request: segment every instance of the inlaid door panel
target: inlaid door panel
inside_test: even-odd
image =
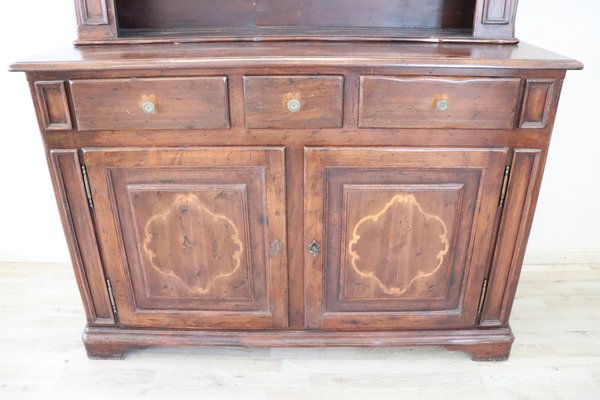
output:
[[[306,251],[306,323],[311,328],[372,329],[414,329],[474,326],[485,270],[489,262],[493,223],[496,218],[504,168],[507,160],[507,149],[454,149],[306,148],[305,153],[306,167],[305,242],[308,247],[313,241],[321,245],[321,253]]]
[[[95,212],[105,259],[113,262],[107,266],[117,305],[119,321],[126,326],[239,329],[287,326],[287,284],[285,238],[284,155],[281,148],[217,148],[182,149],[84,149],[84,156],[88,171]],[[281,242],[281,248],[273,252],[270,243]]]

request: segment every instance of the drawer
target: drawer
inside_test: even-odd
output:
[[[244,81],[245,119],[246,127],[251,128],[338,128],[342,126],[343,104],[343,76],[245,76]]]
[[[191,78],[113,79],[109,80],[79,80],[70,82],[74,109],[78,128],[83,131],[97,130],[174,129],[220,129],[229,127],[229,119],[227,85],[227,77],[197,77]]]
[[[363,128],[454,128],[477,129],[513,129],[515,124],[520,88],[520,79],[504,78],[434,78],[418,77],[410,78],[379,76],[362,76],[359,115],[359,126]]]

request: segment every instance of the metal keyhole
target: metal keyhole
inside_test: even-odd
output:
[[[274,241],[273,241],[271,245],[272,251],[275,256],[279,256],[281,253],[282,248],[282,244],[278,239]]]
[[[309,253],[315,256],[319,255],[321,250],[320,247],[319,243],[317,241],[313,240],[309,246],[308,249]]]

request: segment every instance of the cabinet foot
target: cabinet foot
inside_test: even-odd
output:
[[[123,338],[119,335],[113,335],[109,334],[110,330],[101,330],[102,334],[97,334],[93,333],[95,328],[86,327],[86,328],[83,334],[83,341],[88,358],[93,359],[114,359],[112,360],[123,359],[126,357],[126,353],[130,350],[149,347],[144,345],[140,345],[130,338]]]
[[[472,360],[481,362],[490,361],[504,361],[508,359],[511,351],[512,342],[502,342],[500,343],[487,343],[479,344],[457,345],[445,346],[452,351],[463,351],[470,354]]]
[[[86,351],[88,358],[93,359],[123,359],[125,358],[128,347],[120,345],[107,344],[101,343],[84,343]]]

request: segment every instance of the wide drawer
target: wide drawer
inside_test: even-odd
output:
[[[512,129],[515,124],[520,88],[520,80],[509,78],[470,78],[362,76],[359,115],[359,126],[363,128],[454,128],[477,129]]]
[[[220,129],[229,127],[227,77],[198,77],[192,78],[111,79],[107,80],[77,80],[70,83],[77,125],[79,130],[176,129]]]
[[[343,104],[343,76],[245,76],[244,81],[245,117],[246,128],[338,128],[342,126]]]

